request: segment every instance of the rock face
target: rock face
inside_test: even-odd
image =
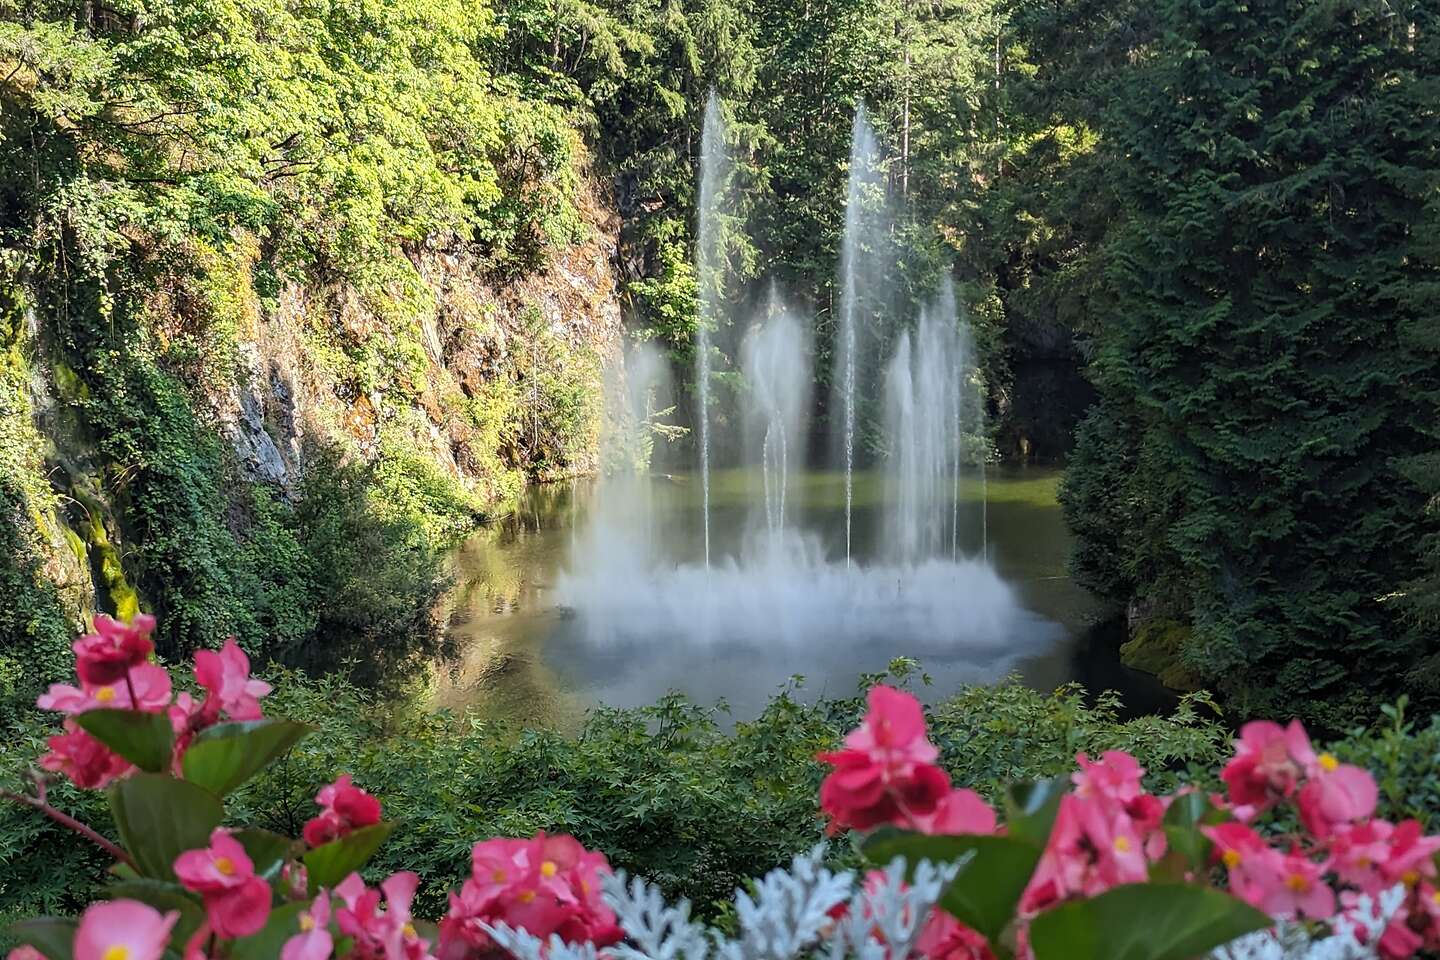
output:
[[[489,502],[501,500],[519,479],[550,479],[594,471],[598,461],[598,417],[603,369],[621,358],[622,323],[616,276],[619,217],[591,195],[584,204],[588,237],[555,253],[545,265],[519,279],[493,276],[476,250],[438,239],[407,253],[413,274],[369,291],[343,284],[321,287],[287,285],[268,307],[247,295],[237,375],[224,391],[210,397],[219,426],[247,479],[273,484],[292,498],[304,473],[308,440],[340,440],[365,459],[380,457],[388,438],[397,437]],[[557,382],[590,403],[567,436],[556,436],[548,392]]]

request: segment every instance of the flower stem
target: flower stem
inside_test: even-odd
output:
[[[32,807],[57,823],[88,839],[117,860],[135,869],[136,864],[128,853],[116,844],[101,835],[92,828],[49,804],[45,798],[43,783],[37,780],[39,796],[33,797],[6,790],[0,790],[0,797]]]

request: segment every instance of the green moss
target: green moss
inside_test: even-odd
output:
[[[1145,622],[1138,627],[1131,638],[1120,647],[1121,661],[1134,669],[1154,674],[1169,688],[1180,691],[1195,691],[1201,689],[1203,681],[1199,674],[1186,664],[1184,657],[1185,648],[1193,632],[1191,626],[1169,619],[1159,618]]]

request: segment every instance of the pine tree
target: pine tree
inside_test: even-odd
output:
[[[1401,615],[1396,593],[1418,572],[1425,494],[1403,475],[1403,462],[1433,449],[1440,375],[1434,346],[1414,334],[1438,323],[1434,291],[1436,208],[1428,202],[1440,185],[1440,80],[1433,68],[1440,46],[1440,12],[1433,3],[1305,2],[1298,0],[1165,0],[1154,5],[1155,40],[1131,48],[1131,66],[1118,72],[1101,123],[1101,147],[1124,209],[1105,247],[1114,313],[1102,321],[1093,371],[1104,404],[1083,435],[1067,498],[1072,518],[1096,509],[1127,524],[1120,530],[1081,530],[1080,571],[1145,610],[1193,624],[1185,659],[1230,698],[1238,716],[1297,713],[1331,727],[1373,714],[1374,696],[1394,693],[1425,650],[1425,633]],[[1134,464],[1125,477],[1110,477],[1117,461]]]

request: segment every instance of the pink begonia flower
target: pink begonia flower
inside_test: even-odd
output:
[[[1244,824],[1232,822],[1201,828],[1201,833],[1212,841],[1214,857],[1226,867],[1231,893],[1253,906],[1259,906],[1266,894],[1266,887],[1260,882],[1274,871],[1274,863],[1269,859],[1274,852],[1254,830]]]
[[[1237,754],[1222,770],[1221,777],[1228,787],[1230,800],[1239,819],[1247,820],[1280,799],[1292,796],[1305,773],[1315,762],[1315,754],[1302,725],[1296,719],[1285,729],[1270,721],[1254,721],[1242,726],[1240,739],[1235,742]]]
[[[1261,895],[1257,907],[1269,915],[1291,919],[1303,918],[1321,920],[1330,918],[1336,911],[1336,896],[1331,887],[1325,883],[1323,877],[1328,867],[1328,861],[1317,863],[1297,852],[1286,854],[1268,848],[1266,853],[1255,858],[1259,866],[1253,870],[1253,880]]]
[[[133,771],[133,765],[79,727],[72,720],[66,720],[64,726],[66,733],[49,737],[46,742],[50,750],[38,760],[43,769],[64,773],[77,787],[84,789],[101,788]]]
[[[155,647],[150,637],[156,623],[154,616],[138,614],[126,625],[102,613],[94,618],[95,633],[83,636],[71,646],[77,658],[76,670],[83,683],[94,686],[104,686],[123,680],[129,670],[144,663]]]
[[[335,782],[322,788],[315,797],[315,802],[322,807],[322,812],[304,825],[303,834],[306,843],[313,847],[336,840],[358,829],[378,824],[381,819],[381,806],[378,800],[359,787],[354,786],[348,774],[341,774]]]
[[[36,700],[40,709],[58,711],[70,716],[96,709],[106,708],[158,713],[170,707],[172,690],[169,672],[155,664],[143,663],[129,671],[129,683],[124,678],[106,685],[83,684],[81,688],[63,684],[54,684]],[[135,694],[135,701],[130,700],[132,687]]]
[[[1341,764],[1331,755],[1323,754],[1317,758],[1312,776],[1300,791],[1297,801],[1302,822],[1312,835],[1320,839],[1326,839],[1338,826],[1369,817],[1374,813],[1378,800],[1378,788],[1370,773],[1356,766]]]
[[[932,910],[914,945],[914,955],[925,960],[994,960],[994,956],[985,937],[957,920],[944,910],[936,908]]]
[[[935,764],[939,751],[927,740],[922,707],[913,696],[886,686],[874,686],[868,694],[868,710],[860,726],[845,737],[843,750],[820,754],[817,758],[835,767],[820,786],[820,806],[832,817],[831,832],[849,828],[864,830],[883,824],[917,825],[916,820],[931,815],[950,788],[949,777]]]
[[[1437,877],[1436,854],[1440,852],[1440,836],[1425,836],[1419,822],[1412,819],[1398,823],[1390,835],[1388,856],[1380,865],[1381,873],[1388,883],[1402,883],[1409,887],[1414,887],[1422,880],[1435,881]]]
[[[174,862],[175,873],[183,886],[201,895],[211,928],[221,937],[232,938],[253,934],[263,927],[271,909],[272,897],[270,884],[255,874],[253,863],[240,843],[224,828],[215,828],[208,848],[183,852]]]
[[[233,721],[245,721],[262,719],[262,713],[258,700],[272,691],[268,683],[251,678],[249,659],[231,636],[220,651],[200,650],[195,655],[195,674],[197,681],[207,692],[207,701],[211,701]]]
[[[23,944],[12,949],[7,955],[7,960],[47,960],[37,949],[27,944]]]
[[[352,873],[334,890],[345,905],[335,912],[336,923],[341,933],[354,941],[351,955],[370,958],[383,957],[387,960],[425,960],[429,955],[429,941],[420,938],[412,922],[411,905],[419,880],[418,875],[410,872],[398,872],[382,882],[380,891],[367,889],[358,873]],[[383,912],[378,910],[383,892],[386,908]]]
[[[334,948],[333,939],[329,929],[331,906],[329,893],[321,889],[319,896],[315,898],[309,910],[301,913],[299,919],[300,932],[286,941],[282,948],[280,960],[328,960]]]
[[[954,788],[938,802],[933,815],[919,819],[917,825],[922,832],[935,835],[994,834],[998,825],[995,810],[974,791],[963,788]]]
[[[1331,836],[1329,846],[1334,871],[1341,882],[1372,896],[1391,885],[1381,871],[1381,866],[1392,858],[1391,838],[1395,829],[1387,822],[1376,819],[1340,827]]]
[[[160,960],[168,944],[172,930],[179,918],[178,910],[162,914],[151,906],[132,900],[120,899],[94,904],[82,914],[75,933],[73,952],[73,960]]]
[[[624,938],[614,915],[601,897],[601,878],[611,870],[603,854],[586,850],[571,837],[540,834],[529,840],[497,838],[476,844],[472,851],[472,875],[457,894],[452,892],[450,909],[441,924],[438,955],[444,960],[485,957],[494,947],[483,926],[500,922],[523,929],[543,939],[553,934],[570,943],[591,942],[603,948]]]
[[[1125,752],[1112,750],[1104,753],[1100,761],[1092,763],[1083,751],[1075,756],[1080,770],[1070,777],[1076,788],[1076,794],[1084,798],[1094,795],[1102,796],[1121,804],[1130,803],[1142,794],[1141,782],[1144,771],[1134,757]]]

